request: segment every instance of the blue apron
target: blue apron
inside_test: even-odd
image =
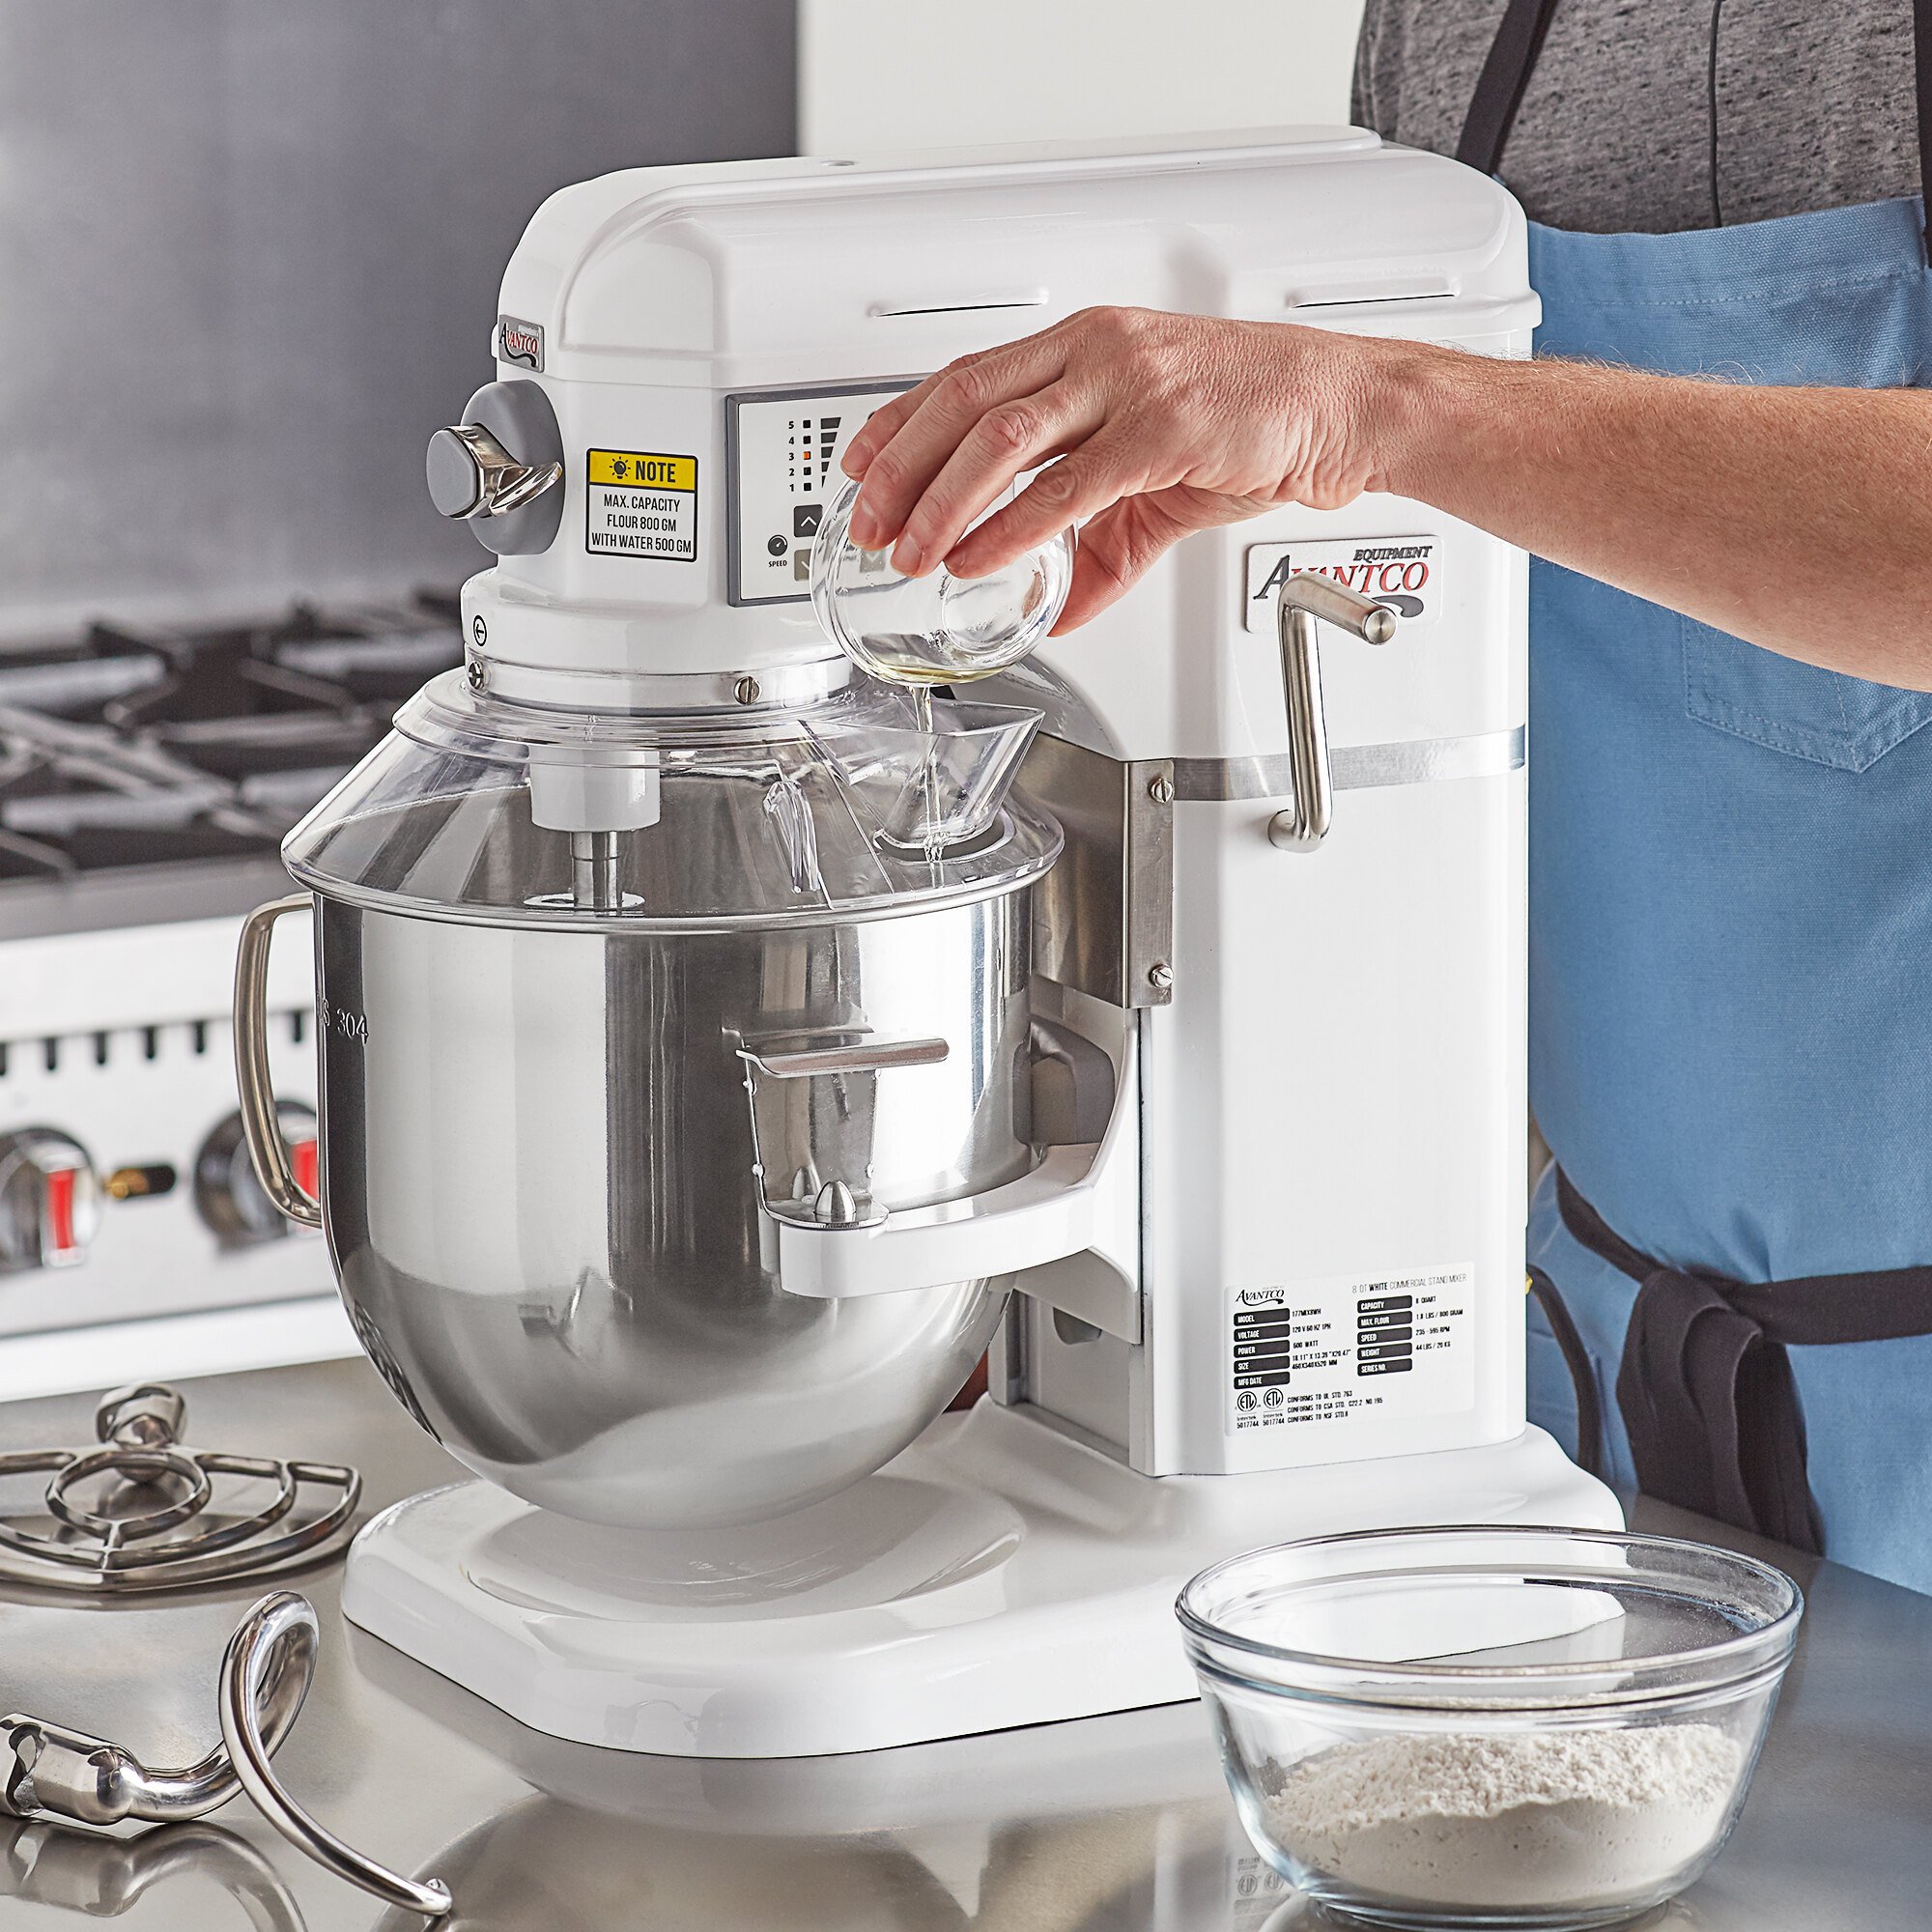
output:
[[[1932,695],[1883,687],[1789,660],[1540,559],[1531,567],[1531,1102],[1558,1163],[1532,1205],[1529,1260],[1554,1289],[1530,1318],[1530,1416],[1571,1443],[1599,1419],[1605,1474],[1918,1588],[1932,1590]],[[1932,295],[1921,201],[1915,197],[1693,233],[1587,235],[1530,225],[1530,270],[1545,306],[1538,353],[1752,384],[1886,387],[1932,384]],[[1493,173],[1555,0],[1513,0],[1480,83],[1460,157]],[[1922,121],[1932,62],[1932,0],[1915,0]],[[1778,533],[1740,524],[1739,550],[1775,548]]]

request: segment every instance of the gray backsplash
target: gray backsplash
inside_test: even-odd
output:
[[[488,560],[467,532],[435,517],[421,487],[422,443],[489,373],[488,336],[502,267],[531,211],[554,186],[625,165],[783,154],[795,148],[793,0],[0,0],[0,636],[59,627],[84,612],[168,614],[426,582],[450,585]]]

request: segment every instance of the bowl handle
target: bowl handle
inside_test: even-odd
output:
[[[298,1181],[292,1151],[281,1127],[271,1083],[268,1037],[267,984],[270,940],[274,923],[285,914],[312,908],[312,897],[305,893],[260,906],[244,919],[238,951],[233,1023],[240,1113],[254,1170],[269,1199],[287,1219],[305,1228],[323,1226],[322,1208]]]

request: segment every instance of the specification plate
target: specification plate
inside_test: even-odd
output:
[[[1455,1264],[1385,1275],[1338,1277],[1234,1292],[1229,1299],[1228,1424],[1233,1433],[1344,1420],[1371,1413],[1406,1416],[1434,1414],[1468,1407],[1474,1401],[1473,1267]]]
[[[692,562],[696,556],[697,460],[692,456],[654,452],[592,449],[587,452],[586,549],[592,554]]]

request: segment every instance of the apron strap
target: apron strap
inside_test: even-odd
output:
[[[1547,1272],[1531,1264],[1526,1274],[1526,1290],[1541,1306],[1569,1371],[1575,1394],[1577,1416],[1577,1441],[1576,1462],[1587,1473],[1602,1478],[1605,1474],[1601,1404],[1592,1363],[1564,1297]]]
[[[1511,0],[1482,69],[1455,157],[1486,175],[1496,175],[1503,152],[1556,6],[1556,0]],[[1932,7],[1932,0],[1915,0],[1915,5]]]
[[[1640,1490],[1693,1511],[1818,1555],[1824,1550],[1822,1520],[1808,1483],[1803,1414],[1786,1349],[1729,1303],[1708,1279],[1660,1267],[1642,1279],[1632,1314],[1616,1385]]]
[[[1917,134],[1918,146],[1922,215],[1932,219],[1932,150],[1928,150],[1927,129],[1932,127],[1932,0],[1913,0]],[[1932,254],[1932,244],[1928,244],[1928,254]]]
[[[1557,0],[1511,0],[1483,66],[1456,152],[1456,158],[1489,176],[1498,174],[1501,157],[1556,8]],[[1932,149],[1928,149],[1925,130],[1932,126],[1932,0],[1913,0],[1916,113],[1922,206],[1928,217],[1932,217]]]
[[[1932,1267],[1912,1267],[1751,1285],[1669,1267],[1640,1252],[1611,1229],[1558,1169],[1559,1214],[1573,1237],[1638,1284],[1615,1387],[1639,1485],[1647,1494],[1822,1555],[1823,1523],[1808,1483],[1804,1418],[1787,1348],[1895,1340],[1932,1333]]]

